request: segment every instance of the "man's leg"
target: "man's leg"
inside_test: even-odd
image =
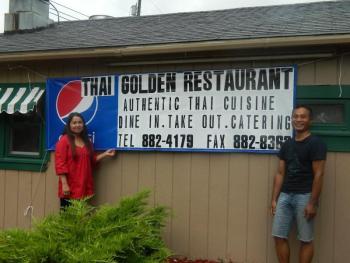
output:
[[[311,263],[313,258],[314,250],[313,242],[301,242],[299,257],[299,262],[302,263]]]
[[[272,236],[274,237],[275,243],[276,253],[280,263],[289,263],[289,258],[290,252],[288,240],[288,237],[293,220],[293,209],[290,203],[291,196],[285,193],[281,193],[278,200],[275,214],[273,219],[272,232]]]
[[[313,258],[314,250],[313,240],[314,236],[314,219],[309,220],[305,218],[304,210],[311,197],[311,193],[306,194],[301,194],[295,195],[296,215],[297,226],[298,238],[300,240],[299,263],[311,263]]]
[[[275,246],[277,255],[279,262],[280,263],[289,263],[290,251],[289,246],[288,239],[282,238],[274,237],[275,242]]]

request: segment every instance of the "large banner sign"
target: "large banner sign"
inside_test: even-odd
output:
[[[296,78],[296,69],[292,67],[274,67],[272,68],[258,68],[170,72],[77,78],[51,79],[47,80],[47,147],[52,150],[62,131],[69,113],[77,111],[83,114],[96,149],[116,148],[120,150],[192,151],[221,151],[276,152],[284,141],[292,136],[291,115],[294,103]]]
[[[275,67],[267,68],[213,70],[120,75],[118,83],[118,129],[117,148],[132,150],[200,151],[246,151],[273,152],[277,151],[285,140],[292,136],[291,117],[294,102],[295,80],[295,67]]]
[[[117,95],[116,88],[118,85],[118,78],[115,76],[97,76],[99,77],[67,78],[47,79],[47,94],[46,98],[47,108],[46,120],[47,140],[47,149],[53,150],[62,132],[70,113],[74,112],[78,112],[82,114],[87,124],[89,135],[94,145],[95,149],[102,149],[115,148],[116,144],[117,110]]]

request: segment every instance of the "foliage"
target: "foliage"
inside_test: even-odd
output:
[[[150,192],[141,192],[133,197],[123,199],[117,206],[104,205],[96,210],[85,201],[73,201],[69,207],[58,215],[47,216],[43,221],[36,223],[32,230],[7,230],[0,233],[0,262],[19,263],[68,263],[101,262],[146,263],[164,262],[170,253],[160,237],[161,229],[168,214],[167,210],[163,207],[148,208],[146,200]]]

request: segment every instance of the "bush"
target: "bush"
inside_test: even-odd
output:
[[[104,205],[96,210],[85,201],[72,201],[72,205],[58,215],[49,216],[34,226],[32,230],[7,230],[0,233],[0,262],[33,263],[67,263],[100,262],[147,263],[164,262],[170,253],[160,237],[160,233],[168,213],[165,207],[147,208],[146,198],[149,196],[149,192],[141,192],[133,197],[123,199],[118,206]]]

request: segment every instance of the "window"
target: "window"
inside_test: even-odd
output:
[[[0,84],[0,107],[1,111],[0,118],[0,169],[24,170],[37,171],[41,171],[45,170],[48,157],[44,149],[44,130],[43,101],[44,85],[40,84],[32,85],[36,88],[25,87],[26,84]]]
[[[328,125],[337,124],[341,124],[345,123],[345,104],[343,103],[336,104],[335,102],[333,103],[319,103],[309,104],[313,111],[313,123],[316,124],[330,124]]]
[[[9,136],[9,140],[8,155],[40,156],[40,152],[41,122],[40,117],[36,114],[32,112],[24,115],[20,114],[9,115],[9,128],[8,132]]]
[[[313,133],[322,137],[327,144],[329,151],[344,152],[350,152],[350,86],[346,85],[341,87],[337,86],[328,85],[326,86],[298,86],[297,91],[297,103],[309,105],[313,110],[313,124],[311,129]]]

